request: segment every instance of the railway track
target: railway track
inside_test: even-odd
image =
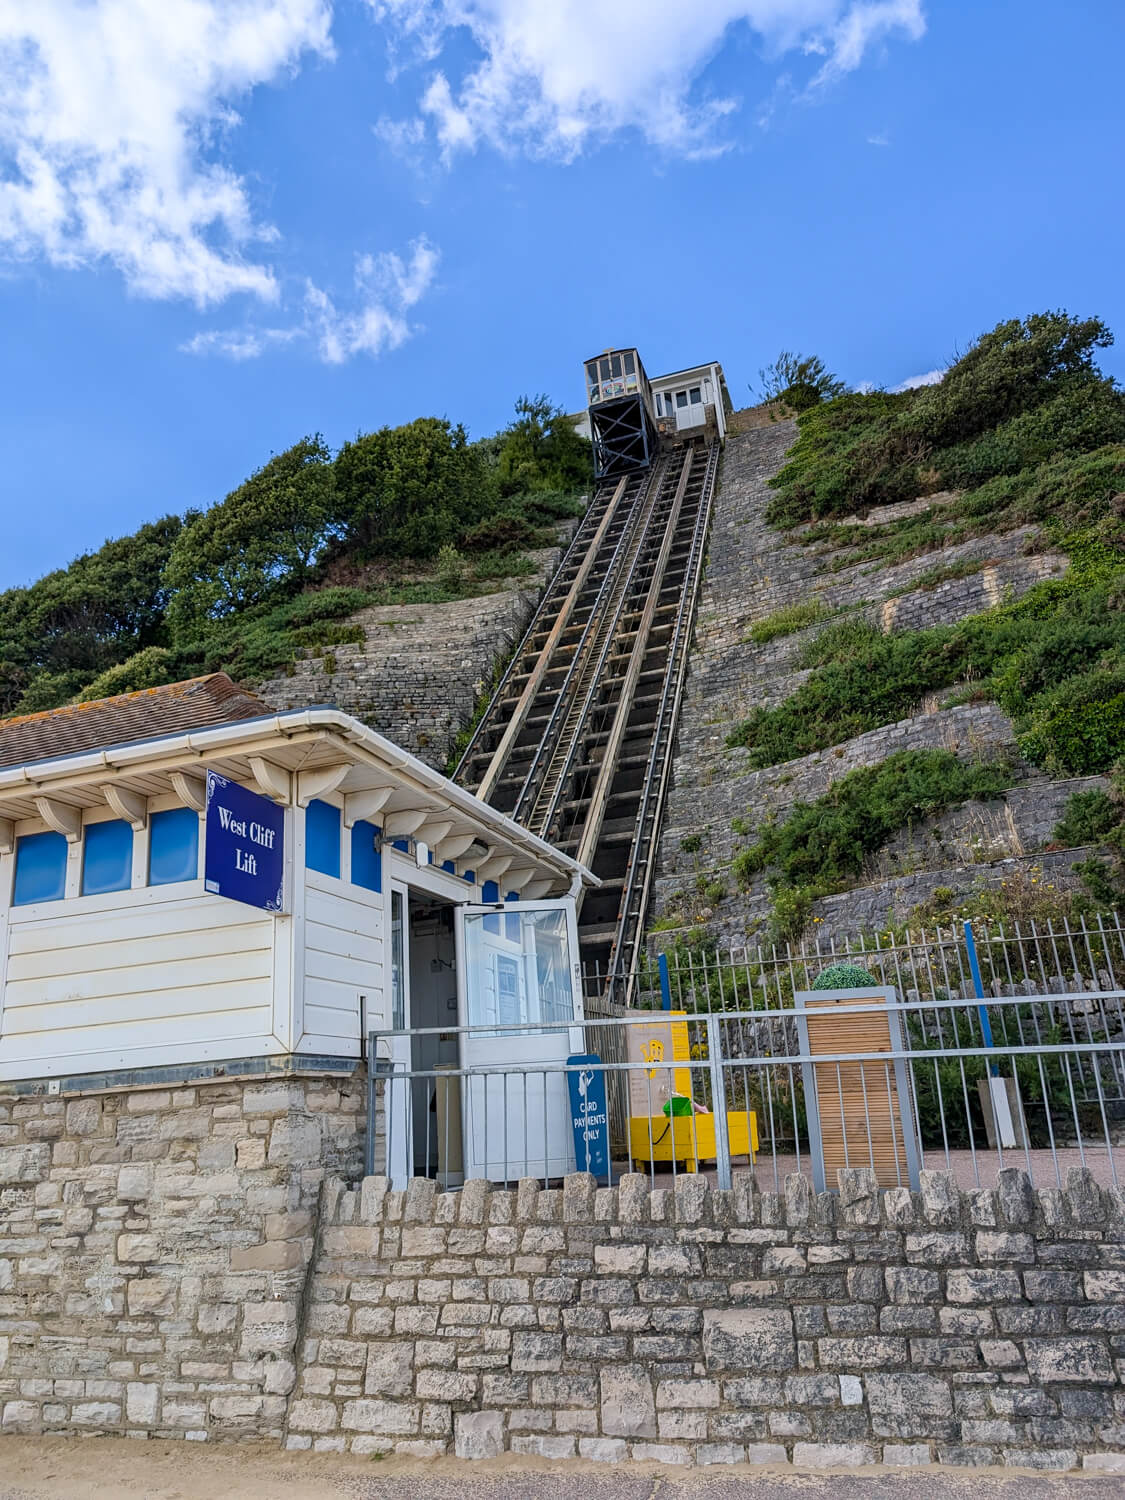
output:
[[[625,1001],[627,976],[635,970],[651,888],[718,465],[719,443],[697,441],[663,454],[649,468],[601,483],[457,767],[454,778],[499,809],[590,866],[604,884],[586,897],[578,915],[582,963],[608,998]]]

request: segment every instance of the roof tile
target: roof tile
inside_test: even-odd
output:
[[[271,708],[256,695],[236,685],[225,673],[217,672],[183,681],[0,721],[0,767],[8,767],[269,714]]]

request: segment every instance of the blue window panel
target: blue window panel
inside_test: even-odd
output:
[[[464,871],[463,878],[467,883],[474,884],[475,882],[475,872],[471,870]]]
[[[305,862],[306,868],[334,878],[340,879],[341,859],[341,812],[339,808],[317,799],[310,802],[306,810],[305,832],[306,836]]]
[[[393,847],[397,851],[408,854],[410,851],[410,844],[408,839],[403,838],[394,840]]]
[[[199,815],[192,809],[185,806],[151,814],[150,831],[148,885],[159,885],[196,880],[198,876],[199,833]]]
[[[508,941],[519,944],[521,937],[521,918],[517,915],[505,916],[505,935]],[[505,897],[505,903],[511,903],[520,900],[517,892],[509,892]]]
[[[455,874],[455,866],[453,860],[444,860],[441,865],[441,869],[446,872],[451,874]]]
[[[62,899],[65,894],[67,843],[63,835],[52,831],[22,836],[16,840],[16,864],[13,897],[13,905],[20,905]]]
[[[84,835],[83,866],[81,891],[84,896],[129,889],[132,876],[133,829],[125,820],[116,819],[87,825]]]
[[[367,821],[358,821],[353,825],[351,833],[351,876],[353,884],[375,892],[381,892],[382,887],[381,872],[381,853],[375,844],[381,829]]]
[[[492,904],[499,901],[499,888],[497,882],[489,880],[484,882],[482,888],[482,904]]]

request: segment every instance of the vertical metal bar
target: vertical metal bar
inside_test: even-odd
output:
[[[672,999],[667,956],[665,952],[660,952],[657,957],[659,977],[662,1001],[662,1009],[666,1011],[672,1011]]]

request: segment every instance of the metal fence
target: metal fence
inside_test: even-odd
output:
[[[527,1175],[553,1181],[575,1168],[597,1170],[608,1183],[630,1168],[659,1176],[713,1169],[720,1187],[729,1187],[734,1173],[751,1172],[773,1191],[794,1170],[832,1188],[836,1166],[873,1167],[883,1186],[916,1184],[919,1167],[952,1170],[965,1187],[987,1183],[999,1167],[1021,1165],[1039,1185],[1063,1184],[1069,1166],[1090,1167],[1105,1184],[1117,1184],[1125,1121],[1125,988],[1090,988],[966,996],[931,980],[949,971],[914,954],[908,968],[901,944],[892,959],[898,973],[932,981],[886,992],[876,1006],[860,992],[834,1000],[830,1011],[810,1010],[792,957],[765,972],[768,984],[789,984],[788,994],[765,995],[759,970],[732,1007],[735,983],[746,984],[742,964],[690,965],[679,995],[696,1001],[656,1015],[653,1008],[588,1017],[580,1024],[494,1027],[489,1060],[483,1066],[426,1068],[379,1059],[415,1057],[426,1032],[372,1033],[369,1143],[385,1130],[386,1165],[397,1176],[424,1175],[454,1187],[466,1175],[512,1183]],[[584,1127],[590,1098],[603,1121],[597,1154]],[[1002,957],[999,940],[987,949],[989,966]]]
[[[852,940],[706,950],[681,944],[664,953],[653,952],[628,975],[611,978],[595,965],[583,971],[586,1014],[611,1015],[627,1001],[630,1007],[659,1009],[664,1006],[695,1012],[766,1009],[791,1005],[794,992],[809,989],[826,965],[844,962],[860,964],[881,984],[894,985],[905,1001],[969,999],[976,995],[970,951],[974,947],[983,991],[988,996],[1031,996],[1091,991],[1109,992],[1125,985],[1125,933],[1119,913],[1070,921],[974,922],[901,934],[867,935]]]

